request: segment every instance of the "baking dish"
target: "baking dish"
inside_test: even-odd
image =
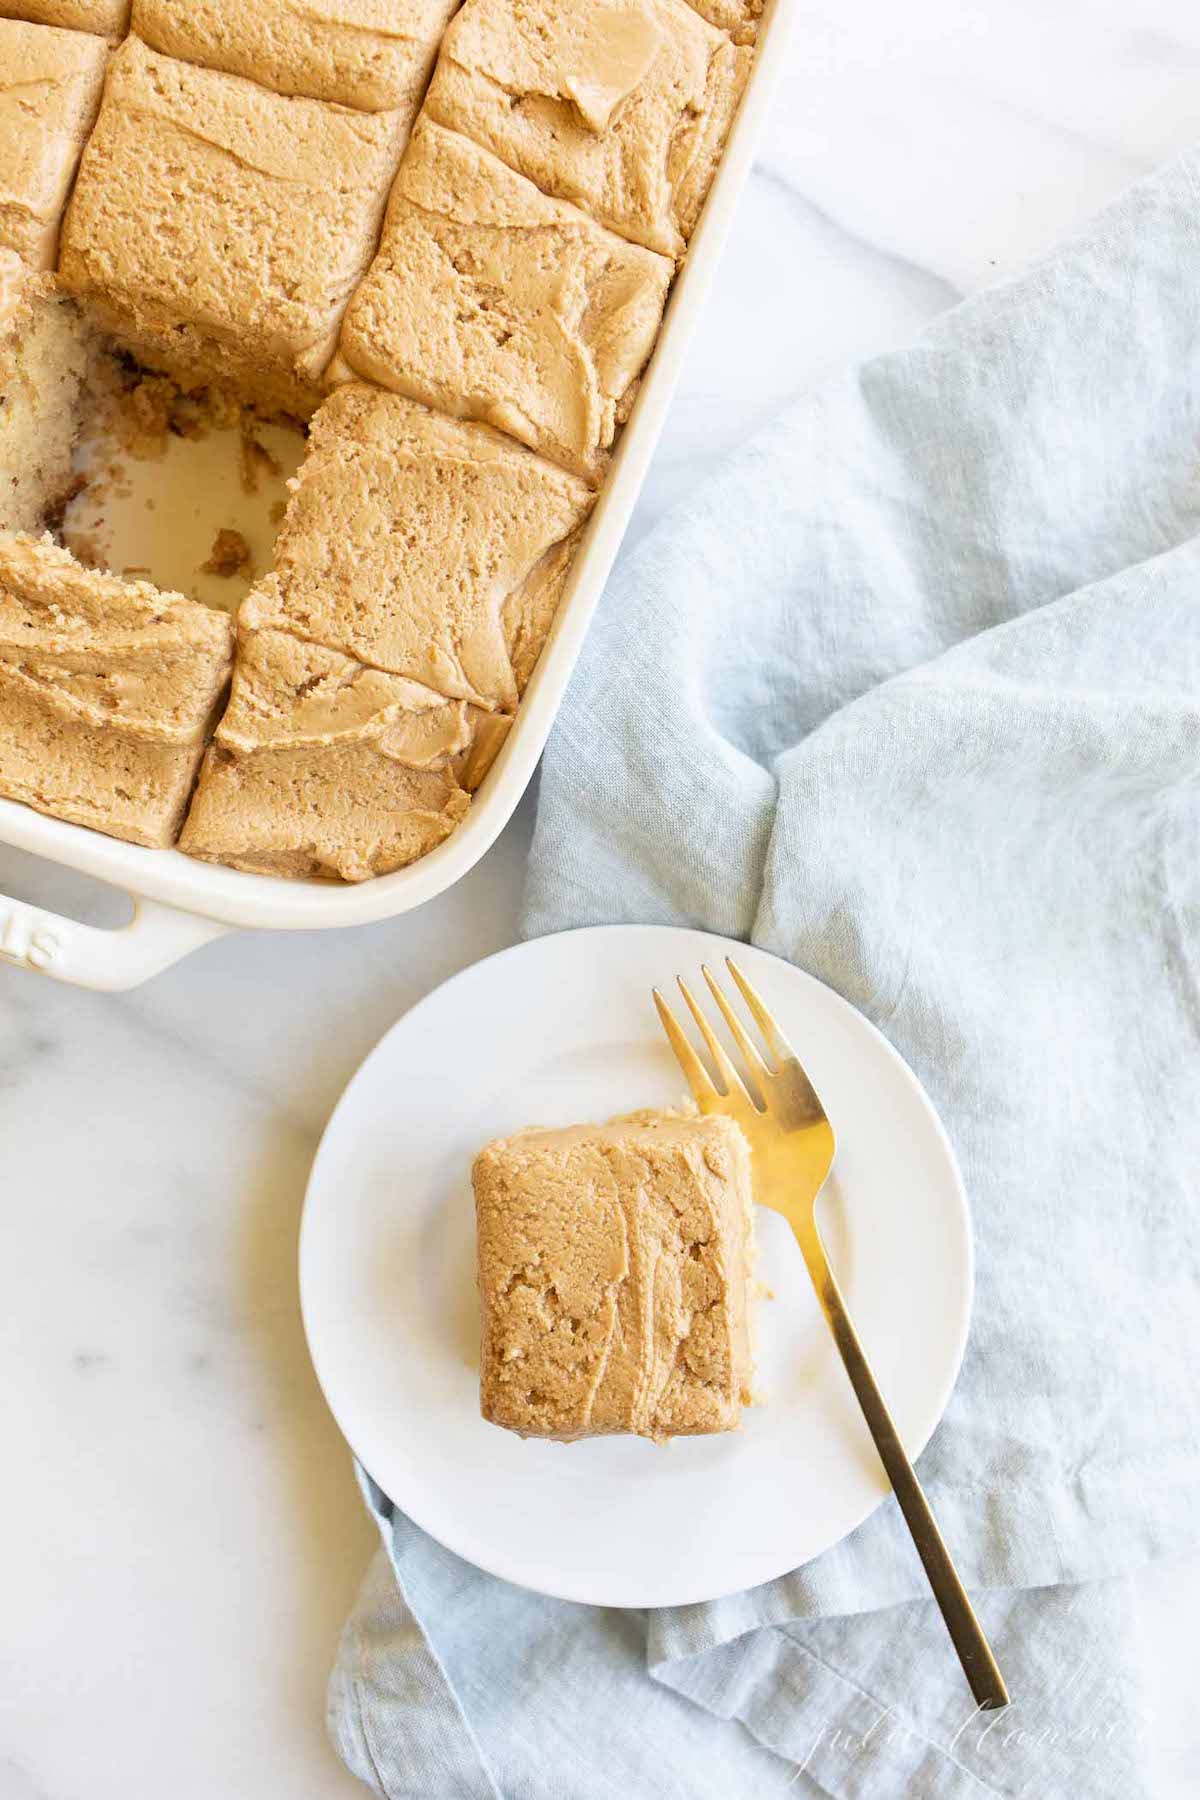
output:
[[[444,893],[476,863],[503,830],[533,774],[640,491],[664,422],[688,344],[750,169],[782,63],[795,0],[766,0],[754,68],[687,258],[674,284],[657,345],[578,554],[551,634],[507,742],[464,823],[448,841],[415,864],[355,887],[247,874],[187,858],[179,852],[143,849],[0,799],[0,842],[51,860],[123,889],[134,901],[129,925],[106,931],[0,895],[0,959],[64,981],[108,991],[134,987],[230,928],[311,930],[369,923],[399,915]]]

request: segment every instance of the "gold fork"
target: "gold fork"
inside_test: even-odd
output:
[[[707,965],[701,970],[763,1103],[757,1105],[682,977],[677,983],[708,1049],[723,1089],[715,1084],[657,987],[652,993],[664,1030],[701,1112],[727,1114],[742,1128],[751,1148],[756,1200],[784,1216],[799,1245],[819,1301],[977,1704],[985,1710],[1008,1705],[1008,1691],[870,1368],[829,1263],[816,1223],[815,1202],[832,1166],[836,1147],[833,1128],[807,1075],[765,1004],[733,960],[726,958],[728,968],[771,1054],[770,1064],[761,1055]]]

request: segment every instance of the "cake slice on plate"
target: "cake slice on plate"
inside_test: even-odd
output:
[[[748,1314],[753,1254],[753,1203],[749,1149],[737,1125],[722,1116],[638,1115],[602,1126],[526,1130],[487,1146],[473,1168],[478,1240],[478,1283],[482,1318],[480,1398],[484,1418],[523,1435],[567,1440],[609,1433],[632,1433],[656,1439],[733,1430],[751,1397],[752,1359]]]

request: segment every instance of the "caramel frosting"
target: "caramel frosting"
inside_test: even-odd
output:
[[[30,275],[29,267],[15,251],[0,245],[0,358],[7,351],[7,340],[23,302]],[[4,362],[0,360],[0,383],[7,372]]]
[[[641,1115],[599,1127],[524,1131],[486,1147],[474,1164],[481,1313],[481,1410],[487,1419],[525,1435],[570,1439],[603,1433],[631,1432],[657,1439],[734,1429],[750,1393],[752,1370],[747,1314],[753,1227],[749,1149],[738,1128],[727,1118]]]
[[[514,715],[483,711],[474,707],[467,707],[471,735],[470,743],[455,761],[456,774],[463,787],[470,793],[476,792],[483,782],[507,741]]]
[[[128,28],[130,16],[130,0],[0,0],[0,17],[16,18],[41,24],[95,34],[115,40],[123,35]]]
[[[395,394],[355,382],[338,390],[314,417],[309,445],[275,549],[276,579],[262,587],[245,606],[243,621],[249,627],[278,626],[482,708],[514,709],[553,619],[578,533],[594,497],[585,484],[485,426],[440,416]]]
[[[251,78],[277,92],[314,97],[369,111],[397,109],[411,119],[415,114],[436,56],[438,43],[457,0],[134,0],[133,29],[149,45],[170,55]]]
[[[86,568],[49,538],[0,537],[0,663],[9,679],[35,688],[51,709],[95,726],[118,728],[148,739],[185,745],[199,740],[228,677],[232,649],[233,623],[225,616],[176,593],[165,593],[142,581],[130,582]]]
[[[48,538],[0,537],[0,793],[62,818],[141,844],[165,846],[175,837],[204,746],[206,731],[229,675],[233,626],[227,618],[183,597],[87,570]]]
[[[400,676],[389,674],[279,630],[246,628],[243,623],[230,702],[207,757],[181,840],[181,849],[195,856],[265,873],[360,880],[400,867],[433,849],[465,818],[470,802],[457,771],[473,749],[470,709]]]
[[[468,709],[411,680],[361,665],[351,658],[278,630],[259,630],[249,623],[256,616],[252,596],[243,604],[237,672],[230,701],[216,733],[216,742],[243,755],[271,748],[320,749],[369,743],[379,755],[417,769],[443,769],[469,745]],[[263,585],[274,586],[276,578],[271,574]]]
[[[727,32],[737,44],[752,45],[756,39],[759,21],[763,10],[763,0],[689,0],[694,9],[713,25]]]
[[[600,479],[618,424],[626,417],[637,379],[652,350],[673,269],[670,260],[615,236],[575,208],[544,195],[529,181],[470,140],[420,118],[394,185],[378,257],[350,304],[342,337],[342,357],[355,372],[444,413],[483,420],[592,482]]]
[[[684,0],[468,0],[446,33],[426,105],[427,116],[476,140],[547,193],[572,201],[615,232],[674,258],[684,251],[713,177],[749,68],[751,55],[704,21]]]
[[[32,267],[50,270],[55,262],[61,218],[83,146],[99,107],[108,49],[98,37],[0,17],[0,245],[15,252]]]
[[[210,379],[238,383],[253,398],[259,378],[285,377],[315,387],[331,355],[345,303],[372,255],[389,183],[403,144],[403,121],[394,113],[363,114],[317,100],[280,96],[244,79],[163,57],[131,37],[113,57],[100,116],[87,146],[64,228],[60,279],[88,299],[105,327],[162,367],[182,363],[190,381],[205,373],[204,341],[214,345]]]

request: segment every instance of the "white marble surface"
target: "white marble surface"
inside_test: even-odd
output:
[[[397,1014],[456,968],[512,940],[529,826],[528,803],[496,849],[448,900],[394,923],[342,935],[229,937],[128,997],[94,996],[0,967],[0,1318],[5,1479],[0,1487],[0,1800],[332,1800],[358,1792],[323,1741],[322,1689],[333,1640],[371,1546],[341,1444],[309,1373],[296,1306],[293,1249],[305,1176],[321,1125],[356,1063]],[[920,323],[1049,244],[1110,195],[1200,131],[1200,15],[1182,0],[907,0],[824,0],[800,6],[787,80],[634,528],[639,532],[717,456],[788,395],[843,359],[902,342]],[[1156,1714],[1149,1752],[1157,1793],[1170,1800],[1196,1793],[1199,1749],[1188,1626],[1200,1608],[1200,1562],[1146,1577],[1144,1615]],[[105,919],[114,915],[71,879],[0,851],[0,889]]]

